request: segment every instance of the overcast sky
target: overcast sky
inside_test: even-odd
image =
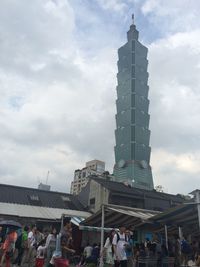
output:
[[[48,182],[54,190],[68,192],[75,169],[84,167],[85,162],[92,159],[98,159],[106,161],[106,167],[111,173],[114,162],[114,143],[117,58],[117,49],[126,42],[126,34],[131,23],[131,15],[134,11],[136,27],[140,32],[140,39],[149,49],[149,90],[151,120],[150,124],[152,153],[151,162],[155,185],[162,185],[166,193],[188,193],[199,187],[200,167],[200,22],[199,17],[200,1],[192,0],[42,0],[0,0],[0,162],[0,183],[37,187],[39,182],[46,182],[47,171],[51,171]]]

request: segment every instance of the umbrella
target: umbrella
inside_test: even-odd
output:
[[[5,226],[13,228],[22,228],[21,224],[15,221],[11,220],[2,220],[4,221],[0,221],[0,226]]]

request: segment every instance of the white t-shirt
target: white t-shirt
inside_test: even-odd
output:
[[[127,260],[127,258],[125,248],[125,244],[127,244],[124,232],[123,234],[118,233],[119,237],[119,241],[117,243],[118,238],[117,234],[115,234],[113,240],[112,244],[116,246],[116,253],[115,258],[116,260],[116,255],[120,261],[123,260]]]
[[[45,246],[39,246],[37,250],[37,256],[35,257],[40,258],[44,258],[45,250],[46,249]]]
[[[30,246],[33,246],[35,244],[36,240],[35,241],[35,236],[31,230],[28,234],[28,239]]]
[[[108,250],[106,251],[110,253],[111,251],[112,253],[112,244],[110,242],[109,236],[106,240],[104,247],[105,248]]]
[[[91,246],[87,246],[86,248],[85,246],[84,253],[86,257],[87,258],[91,256],[93,248]]]

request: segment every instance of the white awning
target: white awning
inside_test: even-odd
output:
[[[122,206],[116,205],[108,204],[103,206],[105,206],[105,220],[104,224],[106,228],[115,228],[121,226],[119,225],[130,226],[135,226],[141,224],[141,223],[146,221],[153,216],[159,214],[160,212],[152,210],[149,210]],[[99,211],[84,220],[81,224],[82,225],[86,226],[99,227],[101,226],[102,214],[102,210],[99,210]]]
[[[6,215],[22,217],[34,218],[50,220],[57,220],[61,219],[62,214],[65,214],[66,216],[73,217],[77,216],[85,219],[92,215],[91,214],[91,213],[83,211],[64,209],[37,206],[25,205],[10,203],[4,203],[0,202],[0,214],[1,216]]]

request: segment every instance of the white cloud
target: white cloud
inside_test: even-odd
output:
[[[108,10],[106,9],[122,13],[128,6],[127,5],[124,0],[108,0],[110,1],[104,0],[97,0],[97,1],[102,8]]]
[[[199,164],[200,158],[200,152],[188,154],[179,154],[171,153],[164,149],[156,149],[152,155],[152,164],[153,168],[154,180],[155,185],[162,185],[165,192],[174,193],[174,194],[181,193],[187,194],[193,190],[199,187],[199,180],[200,168]]]

